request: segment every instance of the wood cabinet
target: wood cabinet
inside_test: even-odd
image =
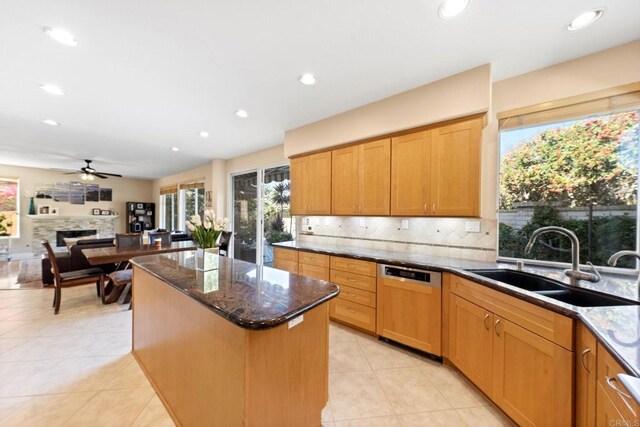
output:
[[[573,320],[454,275],[451,281],[451,289],[449,313],[449,354],[451,362],[492,399],[506,413],[521,426],[558,426],[573,425]]]
[[[601,426],[635,426],[640,425],[640,407],[630,395],[628,391],[617,378],[617,374],[627,374],[626,370],[616,362],[612,355],[599,343],[597,345],[597,378],[596,401],[596,425]]]
[[[482,119],[475,119],[469,121],[431,129],[431,175],[430,180],[431,214],[438,216],[480,216],[479,210]]]
[[[426,284],[383,277],[377,277],[377,322],[376,331],[379,335],[420,350],[439,356],[441,355],[441,286],[433,287]]]
[[[391,207],[390,211],[392,216],[423,216],[428,214],[428,207],[431,203],[430,190],[431,192],[430,181],[431,155],[430,147],[431,131],[426,131],[392,138],[391,191]]]
[[[315,154],[299,157],[291,160],[290,164],[291,184],[290,192],[291,196],[290,209],[292,214],[301,215],[305,214],[312,215],[327,215],[331,213],[331,152],[323,152]]]
[[[322,280],[329,280],[329,256],[327,255],[305,252],[300,251],[298,257],[298,274],[309,277]]]
[[[398,137],[392,139],[391,198],[391,215],[406,216],[479,216],[482,118],[470,120]]]
[[[596,427],[596,384],[597,374],[596,370],[597,366],[597,343],[596,339],[583,324],[579,323],[576,328],[575,365],[576,376],[575,406],[576,425],[586,427]]]
[[[376,333],[377,304],[376,289],[377,263],[341,257],[330,256],[330,280],[339,285],[341,290],[339,296],[329,302],[329,314],[331,319],[369,333]]]
[[[291,249],[287,249],[276,247],[274,250],[274,268],[287,271],[291,273],[298,274],[298,251]]]
[[[332,151],[332,215],[389,215],[390,179],[390,157],[391,151],[389,139],[366,143],[347,147]]]

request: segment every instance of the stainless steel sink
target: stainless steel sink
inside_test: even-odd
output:
[[[581,307],[615,306],[628,305],[640,305],[640,303],[584,289],[573,288],[563,283],[534,274],[508,269],[485,269],[481,270],[468,270],[477,275],[491,279],[525,290],[529,291],[569,304]]]

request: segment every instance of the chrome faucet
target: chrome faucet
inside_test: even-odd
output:
[[[626,256],[634,256],[640,260],[640,253],[629,250],[623,250],[613,254],[608,260],[608,264],[612,266],[616,266],[617,262],[621,257]],[[639,276],[636,283],[640,286],[640,274]]]
[[[556,226],[546,226],[535,230],[532,234],[525,248],[525,254],[529,254],[535,242],[539,236],[546,233],[553,232],[563,235],[569,238],[571,242],[571,250],[572,268],[564,271],[565,275],[570,278],[570,284],[576,287],[578,280],[587,280],[594,283],[600,281],[601,277],[599,273],[591,262],[586,263],[591,267],[592,272],[584,272],[579,269],[580,262],[579,257],[580,248],[578,239],[574,232],[565,228]]]

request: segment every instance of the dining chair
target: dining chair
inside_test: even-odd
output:
[[[158,232],[150,233],[148,234],[149,240],[149,244],[154,244],[156,240],[160,240],[161,239],[163,244],[172,244],[171,233],[167,231],[164,232]]]
[[[61,287],[75,286],[90,283],[95,281],[98,296],[103,298],[104,292],[104,274],[102,270],[98,268],[91,268],[61,273],[57,261],[56,256],[48,241],[44,240],[42,244],[47,252],[54,275],[54,297],[52,306],[54,307],[54,314],[58,314],[60,309],[61,301]]]
[[[219,243],[219,255],[222,256],[228,256],[228,250],[231,240],[233,236],[233,232],[229,231],[223,231],[220,238]]]
[[[142,234],[138,233],[117,233],[115,238],[115,242],[117,247],[125,247],[142,246]]]
[[[117,270],[109,274],[108,277],[111,285],[111,290],[107,297],[103,298],[103,302],[106,304],[116,302],[123,293],[126,292],[125,299],[125,304],[129,299],[130,301],[131,287],[127,290],[127,285],[132,284],[132,269],[126,269],[124,270]]]

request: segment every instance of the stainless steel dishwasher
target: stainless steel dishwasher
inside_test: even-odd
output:
[[[377,334],[382,337],[437,356],[441,357],[441,287],[442,275],[438,272],[382,264],[378,264],[377,309]]]

